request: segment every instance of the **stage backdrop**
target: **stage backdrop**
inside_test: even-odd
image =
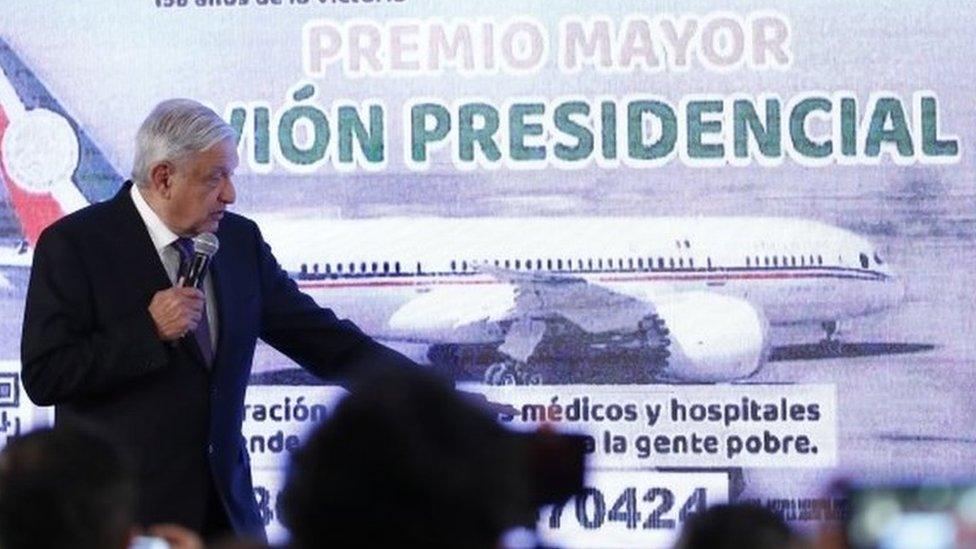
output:
[[[545,423],[592,437],[586,495],[542,514],[538,525],[546,540],[570,547],[667,546],[689,515],[719,501],[757,501],[804,527],[840,517],[845,502],[824,493],[825,484],[842,475],[878,481],[973,475],[976,462],[974,407],[974,167],[971,152],[976,74],[971,26],[976,10],[964,3],[739,2],[731,12],[715,2],[549,2],[413,0],[148,0],[104,1],[4,0],[0,13],[0,170],[3,186],[0,429],[8,437],[53,420],[51,410],[33,407],[18,384],[20,324],[33,244],[40,230],[61,215],[114,194],[131,169],[135,128],[157,102],[172,97],[198,98],[240,131],[236,211],[257,219],[282,265],[316,299],[413,358],[518,411],[499,420],[518,428]],[[276,505],[283,466],[310,426],[326,417],[342,391],[306,374],[273,350],[261,346],[255,361],[244,424],[262,512],[273,539],[284,539]]]

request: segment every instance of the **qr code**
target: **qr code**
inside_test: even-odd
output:
[[[19,374],[15,373],[0,373],[0,407],[16,407],[19,403]]]

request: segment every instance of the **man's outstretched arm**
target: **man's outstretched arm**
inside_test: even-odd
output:
[[[370,338],[348,319],[340,319],[329,309],[321,307],[310,297],[302,292],[281,267],[258,232],[257,240],[262,299],[261,338],[315,375],[324,379],[341,382],[345,385],[353,385],[366,378],[371,378],[386,371],[393,373],[416,366],[410,359]]]

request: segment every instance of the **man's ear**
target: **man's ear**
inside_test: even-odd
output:
[[[168,161],[164,161],[156,164],[150,169],[150,185],[156,194],[168,199],[170,195],[173,183],[174,165]]]

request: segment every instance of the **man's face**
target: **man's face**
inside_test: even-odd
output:
[[[191,237],[204,232],[215,232],[227,206],[234,202],[236,194],[231,179],[239,161],[234,142],[227,138],[204,151],[190,154],[176,163],[176,169],[172,176],[168,199],[166,201],[166,224],[178,235]]]

